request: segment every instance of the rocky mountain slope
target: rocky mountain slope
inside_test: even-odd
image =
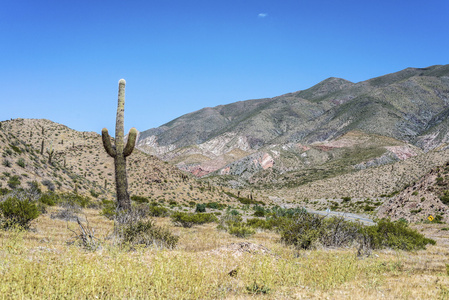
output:
[[[410,68],[391,74],[357,83],[337,78],[330,78],[308,89],[272,98],[243,101],[200,110],[180,117],[160,127],[140,132],[138,140],[138,148],[175,164],[180,168],[198,176],[211,175],[228,175],[245,179],[251,183],[260,182],[265,178],[269,178],[268,183],[281,181],[285,173],[291,173],[295,178],[328,177],[399,161],[444,146],[449,139],[449,124],[446,117],[449,113],[449,65],[440,65],[422,69]],[[294,181],[296,185],[305,183],[308,179]]]
[[[431,216],[445,222],[449,222],[449,161],[443,165],[434,168],[429,172],[420,178],[413,184],[407,187],[396,196],[387,201],[379,208],[378,217],[387,217],[396,220],[402,218],[410,222],[419,222],[427,220],[428,217]]]
[[[2,155],[0,167],[0,188],[27,187],[33,181],[37,182],[43,190],[49,189],[64,192],[75,192],[106,199],[113,199],[115,188],[113,160],[108,156],[103,148],[101,136],[94,132],[79,132],[64,125],[43,119],[15,119],[0,122],[0,151]],[[228,201],[232,199],[221,190],[211,187],[173,166],[164,162],[157,158],[135,149],[127,161],[129,191],[131,195],[143,196],[155,200],[171,201],[187,205],[191,201],[205,202],[220,201]]]

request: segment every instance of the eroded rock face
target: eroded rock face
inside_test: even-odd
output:
[[[416,151],[409,146],[403,145],[405,146],[393,146],[385,147],[386,149],[395,154],[398,159],[400,160],[404,160],[417,155]]]
[[[160,157],[167,153],[176,149],[176,145],[173,144],[165,146],[160,146],[157,141],[157,137],[156,135],[152,135],[142,140],[138,140],[136,147],[140,149],[140,150],[149,154],[154,155]]]

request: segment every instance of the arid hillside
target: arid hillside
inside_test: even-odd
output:
[[[79,132],[68,127],[45,119],[16,119],[1,122],[0,135],[0,151],[2,155],[0,169],[0,187],[28,187],[28,182],[37,181],[43,189],[54,189],[58,191],[72,191],[102,198],[113,199],[115,188],[113,160],[108,156],[103,148],[101,136],[94,132]],[[134,150],[133,154],[127,160],[129,190],[131,195],[143,196],[155,200],[173,201],[186,204],[191,201],[207,202],[218,201],[228,201],[233,199],[214,187],[208,186],[206,182],[201,182],[189,174],[181,171],[177,168],[151,155],[146,154],[138,150]]]

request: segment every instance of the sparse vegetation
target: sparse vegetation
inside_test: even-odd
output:
[[[28,229],[32,220],[36,219],[39,215],[39,210],[35,200],[32,195],[28,194],[24,192],[18,192],[6,196],[6,198],[0,202],[0,226],[7,229],[17,227],[25,229]]]
[[[207,223],[216,222],[217,220],[216,216],[214,214],[206,213],[193,213],[179,212],[175,212],[171,215],[171,219],[174,224],[178,226],[183,226],[181,227],[189,228],[193,226],[194,225],[199,225]]]

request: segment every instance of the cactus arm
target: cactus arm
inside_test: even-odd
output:
[[[128,138],[126,146],[123,151],[124,156],[126,157],[130,155],[133,151],[135,146],[137,135],[137,131],[135,128],[131,128],[128,135]]]
[[[118,102],[116,120],[115,143],[117,153],[122,153],[124,148],[124,116],[125,94],[125,88],[126,82],[124,79],[120,79],[119,81]]]
[[[108,154],[109,155],[114,158],[116,157],[117,153],[113,146],[111,144],[110,135],[109,137],[108,130],[105,128],[103,128],[102,131],[102,137],[103,145],[105,149]]]

